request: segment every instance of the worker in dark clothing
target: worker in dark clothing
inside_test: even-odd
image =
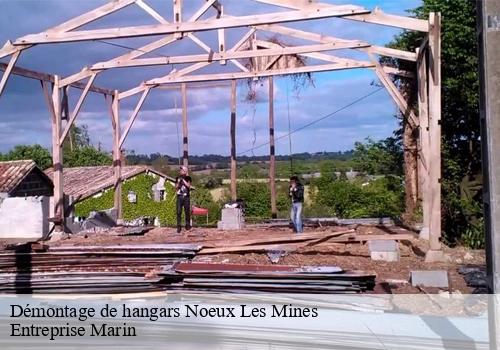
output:
[[[292,176],[290,179],[289,195],[292,201],[291,214],[290,213],[292,223],[294,227],[294,231],[298,233],[303,233],[302,213],[304,198],[304,186],[300,182],[297,176]]]
[[[180,233],[182,224],[181,226],[182,209],[184,208],[185,220],[185,227],[188,231],[191,227],[190,219],[191,220],[190,194],[192,178],[188,174],[188,168],[184,166],[180,167],[179,176],[176,177],[176,197],[177,201],[176,203],[177,225],[177,232]]]

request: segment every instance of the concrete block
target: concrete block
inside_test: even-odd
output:
[[[395,262],[399,261],[400,257],[400,255],[399,251],[385,252],[380,252],[375,251],[371,252],[371,259],[375,261],[380,261]]]
[[[218,229],[225,230],[238,230],[244,228],[244,217],[242,209],[238,208],[224,208],[222,210],[221,219],[218,223]]]
[[[398,243],[394,240],[373,240],[368,242],[369,250],[372,252],[393,252],[398,251]]]
[[[3,199],[0,205],[0,238],[8,238],[37,239],[45,237],[49,231],[49,224],[48,220],[49,214],[49,197],[42,196],[36,197],[10,197]]]
[[[410,276],[412,286],[436,287],[441,288],[449,288],[448,274],[446,270],[435,270],[431,271],[411,271],[411,278]]]

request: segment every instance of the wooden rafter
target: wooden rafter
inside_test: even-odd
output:
[[[119,147],[122,148],[123,144],[125,141],[133,125],[142,106],[145,101],[146,98],[149,93],[150,89],[145,89],[140,99],[130,117],[128,121],[125,129],[119,140]]]
[[[344,16],[343,18],[351,20],[383,25],[424,32],[428,31],[427,21],[418,19],[401,16],[385,14],[384,12],[377,8],[367,14],[359,15],[354,14],[350,16]],[[303,10],[313,7],[322,9],[341,8],[343,5],[335,5],[323,3],[312,2],[309,0],[253,0],[255,1],[272,5],[283,7],[288,9]]]
[[[234,17],[223,17],[219,19],[206,20],[193,22],[174,23],[115,28],[86,30],[56,33],[49,31],[36,34],[27,35],[16,40],[13,45],[41,44],[82,41],[94,40],[128,38],[133,37],[180,33],[187,32],[206,31],[227,28],[234,28],[265,24],[293,22],[305,20],[318,19],[332,17],[341,17],[356,14],[365,14],[370,12],[358,6],[343,6],[340,8],[320,8],[313,7],[302,10],[297,10],[257,15],[253,15]]]
[[[116,63],[122,61],[126,61],[135,59],[153,51],[168,45],[176,41],[178,39],[173,35],[168,35],[168,36],[145,45],[125,54],[106,61],[106,63]],[[89,77],[93,73],[90,69],[84,68],[81,72],[74,74],[63,79],[61,81],[62,86],[64,86]],[[210,8],[214,1],[207,1],[208,3],[203,6],[194,14],[189,18],[188,22],[192,22],[197,20]],[[211,49],[195,36],[189,36],[193,41],[205,50],[209,50]],[[192,33],[183,33],[187,36]],[[210,6],[206,6],[209,2]]]
[[[194,55],[177,56],[163,57],[147,58],[116,62],[111,62],[96,64],[89,68],[92,70],[100,70],[112,68],[134,67],[143,66],[163,65],[218,61],[234,59],[242,59],[254,57],[260,57],[282,55],[288,55],[326,51],[346,48],[352,45],[338,45],[330,43],[325,44],[321,44],[283,47],[279,45],[271,49],[250,50]]]
[[[197,70],[208,66],[211,62],[199,62],[175,72],[172,72],[165,76],[160,78],[172,77],[176,77],[178,78]],[[144,83],[136,87],[123,92],[119,94],[119,98],[122,99],[133,95],[141,92],[147,88],[146,83]],[[255,29],[250,29],[231,49],[226,52],[231,53],[237,50],[242,47],[243,44],[255,33]]]
[[[213,74],[191,75],[178,77],[174,76],[169,76],[159,79],[155,79],[145,82],[145,86],[151,85],[166,84],[182,82],[192,82],[224,80],[239,79],[253,78],[275,76],[302,73],[308,73],[341,70],[363,68],[370,68],[374,67],[374,63],[366,62],[368,63],[350,64],[325,64],[292,68],[278,69],[263,71],[246,72],[224,73]]]
[[[54,75],[39,72],[15,66],[10,73],[12,74],[28,78],[46,82],[54,83]],[[92,85],[89,90],[93,92],[102,94],[107,95],[113,95],[113,90],[108,89]],[[72,86],[71,87],[82,90],[86,89],[86,84],[79,82],[74,82],[68,85]],[[7,68],[7,64],[0,62],[0,71],[5,71]],[[95,73],[91,71],[89,77]]]
[[[60,138],[60,144],[62,144],[70,131],[71,128],[82,106],[84,101],[87,96],[90,89],[95,79],[97,74],[93,74],[95,75],[92,75],[87,83],[85,88],[81,94],[79,99],[73,111],[72,112],[70,117]]]
[[[372,45],[364,41],[356,40],[347,40],[321,34],[301,30],[279,25],[269,25],[265,25],[255,26],[254,28],[274,33],[319,43],[334,43],[340,47],[351,48],[368,53],[372,53],[385,56],[411,61],[416,61],[416,54],[412,52],[384,47]]]
[[[58,34],[70,31],[92,22],[121,9],[134,3],[137,0],[116,0],[108,3],[93,10],[87,12],[83,14],[52,28],[48,29],[46,33]],[[0,59],[6,56],[30,47],[33,45],[15,45],[8,41],[0,51]]]
[[[12,56],[8,64],[5,69],[1,79],[0,80],[0,97],[1,95],[4,90],[8,80],[17,61],[21,52],[22,51],[16,51]]]

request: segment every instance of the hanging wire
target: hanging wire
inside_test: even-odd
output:
[[[384,88],[382,87],[371,92],[356,99],[349,103],[330,113],[298,128],[293,130],[289,133],[281,136],[275,139],[277,141],[284,138],[289,136],[289,134],[292,134],[307,128],[340,112],[356,104],[382,90]],[[270,142],[266,142],[257,146],[239,153],[236,155],[243,155],[251,151],[253,152],[256,149],[269,145]]]

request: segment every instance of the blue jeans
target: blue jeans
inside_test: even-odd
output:
[[[302,217],[301,218],[303,203],[301,202],[293,202],[292,205],[291,211],[290,216],[291,214],[291,220],[297,233],[301,233],[303,232],[303,228]]]

